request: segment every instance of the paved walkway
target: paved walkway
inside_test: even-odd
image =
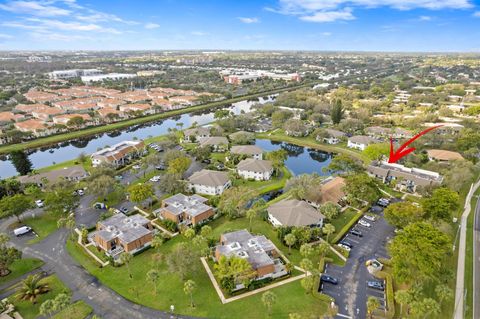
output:
[[[238,300],[272,289],[296,281],[305,277],[305,272],[306,271],[296,266],[295,265],[295,269],[304,272],[304,274],[289,278],[270,285],[264,286],[264,287],[235,296],[234,297],[226,298],[225,297],[214,276],[204,256],[203,258],[202,256],[201,261],[215,289],[223,304],[229,303]],[[311,275],[307,271],[306,275]]]
[[[455,296],[455,302],[454,319],[464,319],[464,303],[465,291],[464,287],[465,275],[465,264],[466,242],[467,220],[469,215],[471,211],[471,200],[473,195],[480,186],[480,181],[476,182],[478,183],[472,185],[468,194],[465,201],[464,211],[461,217],[460,228],[460,239],[458,248],[459,252],[457,264],[457,277]]]

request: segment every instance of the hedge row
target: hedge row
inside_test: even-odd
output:
[[[335,244],[341,240],[344,236],[352,227],[359,219],[363,217],[363,215],[367,209],[366,207],[359,212],[346,224],[345,224],[335,237],[332,239],[331,243]]]
[[[375,274],[376,277],[385,280],[386,290],[387,307],[386,316],[387,319],[391,319],[394,317],[395,313],[394,289],[393,286],[393,278],[391,274],[384,271],[380,271],[376,273]]]

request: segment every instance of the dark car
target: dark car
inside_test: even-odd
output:
[[[367,281],[367,287],[374,289],[375,289],[379,290],[384,291],[384,284],[382,282],[374,281]]]
[[[210,164],[211,163],[210,159],[204,159],[200,162],[207,164]]]
[[[154,169],[159,170],[165,170],[166,169],[165,165],[158,165],[154,167],[156,168]]]
[[[387,207],[390,203],[390,201],[389,200],[385,198],[382,198],[377,201],[377,205],[381,206],[382,207]]]
[[[125,207],[121,207],[120,210],[122,213],[127,214],[129,213],[129,209]]]
[[[363,237],[363,236],[362,232],[356,229],[353,229],[349,231],[349,233],[355,236],[362,237]]]
[[[349,242],[345,240],[343,240],[339,243],[341,244],[351,248],[353,248],[353,245]]]
[[[375,213],[379,214],[377,213],[382,213],[383,211],[383,207],[375,205],[376,206],[372,206],[370,209],[371,212]]]
[[[95,202],[94,208],[97,209],[105,209],[107,208],[105,204],[103,203],[97,202],[96,204]]]
[[[331,276],[323,274],[320,278],[321,282],[325,282],[330,283],[336,285],[338,284],[338,280],[335,278]]]

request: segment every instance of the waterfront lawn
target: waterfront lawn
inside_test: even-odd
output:
[[[80,163],[78,159],[74,159],[67,161],[59,163],[55,163],[55,164],[38,169],[39,170],[35,169],[35,172],[40,173],[49,172],[55,170],[71,167],[77,165],[82,165],[86,171],[90,171],[92,168],[91,158],[87,155],[84,156],[86,156],[86,160],[84,163]]]
[[[61,281],[56,275],[51,275],[53,276],[45,277],[40,281],[48,284],[51,290],[45,294],[40,295],[37,299],[37,302],[34,304],[29,301],[25,301],[19,300],[12,296],[9,300],[13,303],[16,309],[21,315],[25,319],[33,319],[39,317],[39,309],[41,304],[46,300],[54,298],[57,295],[61,293],[70,293],[70,291]]]
[[[253,189],[257,191],[261,194],[267,193],[271,191],[282,189],[285,185],[287,181],[292,175],[288,168],[284,167],[283,166],[281,176],[277,177],[272,177],[272,179],[267,181],[262,181],[248,180],[240,178],[235,180],[233,183],[234,186],[245,186],[249,188],[249,189]]]
[[[196,283],[198,288],[193,294],[195,308],[190,307],[188,298],[183,291],[183,284],[178,276],[169,272],[165,263],[158,265],[153,264],[152,256],[156,253],[153,248],[143,252],[132,259],[129,267],[134,279],[129,279],[127,267],[117,267],[107,266],[101,269],[85,253],[76,243],[69,240],[67,244],[67,249],[74,258],[78,262],[103,283],[131,301],[160,310],[168,311],[171,305],[175,305],[175,313],[180,314],[201,317],[220,318],[247,318],[258,319],[266,317],[266,309],[262,306],[261,293],[223,305],[215,291],[199,259],[191,261],[197,263],[198,269],[191,277]],[[327,302],[317,299],[311,295],[306,295],[304,290],[301,286],[300,281],[296,281],[271,290],[279,297],[273,308],[272,318],[286,317],[290,313],[295,312],[307,317],[324,313],[328,305]],[[182,235],[174,237],[158,249],[162,256],[167,256],[174,246],[186,240]],[[159,269],[161,274],[157,287],[157,295],[155,295],[152,283],[146,279],[146,273],[153,268]]]
[[[8,267],[11,272],[6,276],[0,278],[0,284],[4,284],[25,274],[29,272],[42,266],[44,263],[43,261],[35,258],[24,258],[15,261]]]
[[[79,300],[63,310],[59,312],[52,317],[52,319],[62,319],[66,318],[73,319],[83,319],[88,317],[93,311],[92,307],[91,307],[83,301]]]

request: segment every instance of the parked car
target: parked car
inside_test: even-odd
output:
[[[335,278],[331,276],[324,274],[320,276],[322,277],[320,278],[321,282],[325,282],[330,283],[336,285],[338,284],[338,280]]]
[[[383,207],[375,205],[376,206],[372,206],[370,209],[370,212],[376,213],[378,214],[383,212]]]
[[[155,176],[154,176],[151,178],[150,179],[151,182],[158,182],[161,178],[161,176],[157,176],[159,175]]]
[[[123,176],[122,175],[119,175],[115,176],[115,179],[118,180],[118,181],[123,179]]]
[[[136,164],[137,165],[133,165],[132,168],[136,170],[140,169],[142,167],[140,165]]]
[[[384,207],[387,207],[390,203],[390,201],[389,200],[385,198],[382,198],[377,201],[377,205]]]
[[[27,226],[21,226],[21,227],[14,229],[14,232],[15,236],[19,237],[20,236],[28,233],[32,230],[33,229]]]
[[[351,251],[351,247],[348,246],[341,243],[340,243],[337,245],[347,251]]]
[[[122,207],[119,209],[122,213],[127,214],[129,213],[129,209],[126,207]]]
[[[36,199],[35,203],[38,208],[40,208],[44,207],[44,205],[43,200],[39,200],[41,199],[37,200]]]
[[[382,282],[374,281],[367,281],[367,287],[374,289],[375,289],[379,290],[384,291],[384,284]]]
[[[363,237],[363,236],[362,232],[356,229],[352,229],[348,232],[351,234],[358,237]]]
[[[100,202],[98,202],[94,204],[94,208],[97,209],[105,209],[107,208],[105,204]]]
[[[160,164],[160,165],[155,166],[155,169],[158,170],[162,170],[162,171],[166,169],[165,165]]]
[[[85,194],[83,189],[80,189],[76,191],[79,196],[83,196]]]
[[[339,243],[345,246],[347,246],[351,248],[353,248],[353,245],[349,242],[345,240],[343,240]]]
[[[371,226],[371,224],[366,221],[362,219],[360,220],[359,220],[358,224],[365,227],[370,228]]]
[[[368,220],[373,222],[376,221],[376,217],[371,215],[365,215],[362,217]]]
[[[202,163],[209,164],[211,163],[210,159],[205,159],[201,161]]]

